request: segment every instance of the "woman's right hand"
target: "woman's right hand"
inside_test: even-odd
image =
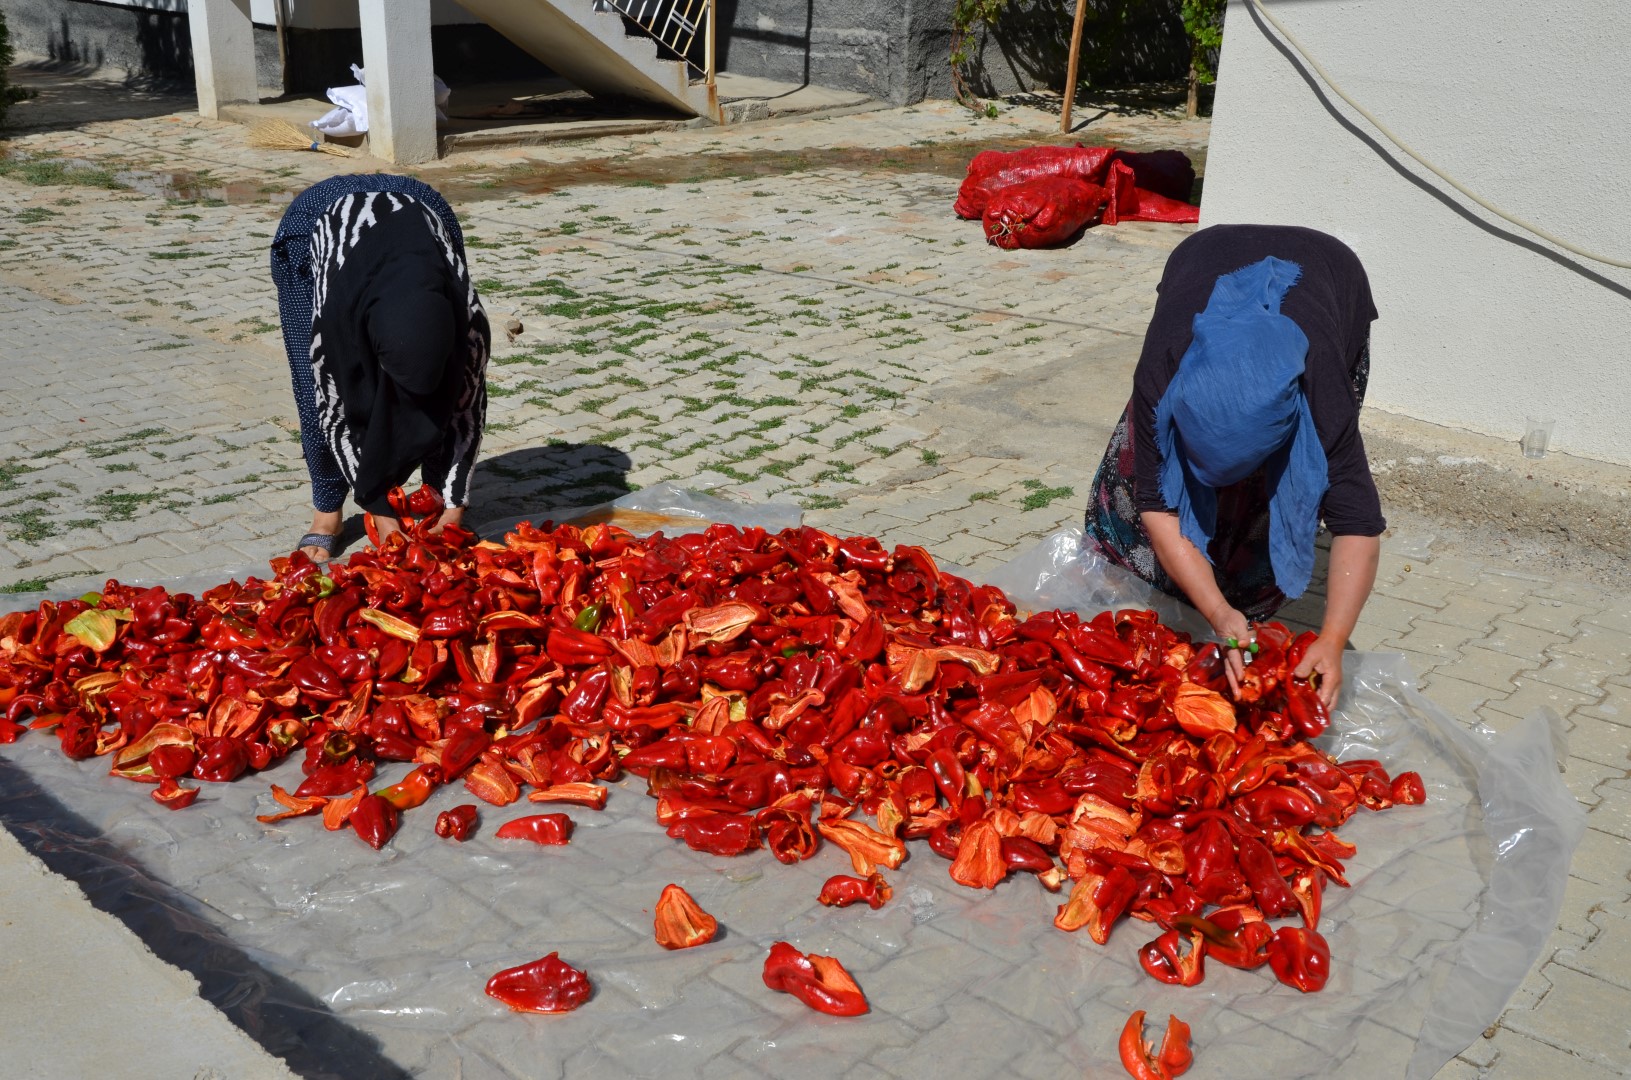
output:
[[[1216,608],[1207,616],[1219,643],[1219,648],[1225,659],[1225,670],[1232,696],[1238,697],[1240,679],[1243,674],[1246,661],[1244,650],[1237,648],[1228,648],[1226,642],[1231,639],[1241,642],[1251,642],[1253,632],[1250,624],[1243,613],[1229,605],[1226,601],[1220,601]]]

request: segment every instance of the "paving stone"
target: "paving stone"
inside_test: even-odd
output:
[[[1557,633],[1511,622],[1504,618],[1498,618],[1493,621],[1490,633],[1477,643],[1480,647],[1518,657],[1532,659],[1542,657],[1549,648],[1568,640]]]
[[[1521,677],[1516,680],[1518,689],[1501,699],[1497,707],[1516,716],[1526,716],[1537,708],[1549,708],[1566,717],[1578,706],[1592,704],[1602,696],[1600,692],[1585,694]]]
[[[1625,863],[1627,848],[1625,838],[1594,828],[1586,828],[1571,864],[1571,874],[1603,888],[1606,893],[1631,891],[1631,883]]]
[[[1384,593],[1374,593],[1367,602],[1362,613],[1362,623],[1386,628],[1397,633],[1407,632],[1417,618],[1432,618],[1437,613],[1435,607]]]
[[[1489,1068],[1480,1074],[1484,1080],[1531,1080],[1542,1077],[1576,1080],[1607,1080],[1611,1077],[1622,1077],[1626,1074],[1617,1065],[1606,1065],[1589,1059],[1583,1054],[1560,1048],[1516,1032],[1503,1030],[1492,1041],[1495,1045],[1495,1060]]]
[[[1423,692],[1437,705],[1453,716],[1465,718],[1473,715],[1481,706],[1490,701],[1503,699],[1505,695],[1480,684],[1470,682],[1450,676],[1429,672],[1421,676],[1420,685]]]
[[[1579,626],[1579,631],[1567,642],[1554,646],[1553,653],[1582,657],[1599,662],[1606,667],[1622,672],[1631,671],[1631,634],[1609,629],[1593,624]]]
[[[1503,653],[1484,649],[1475,645],[1469,645],[1460,649],[1457,657],[1436,667],[1435,674],[1446,675],[1485,686],[1503,696],[1518,688],[1520,677],[1539,663],[1538,659],[1529,661]]]
[[[1435,614],[1433,618],[1421,618],[1412,623],[1411,629],[1390,639],[1390,644],[1407,651],[1439,657],[1439,663],[1452,663],[1461,658],[1460,647],[1478,637],[1481,631],[1439,621],[1440,612]]]
[[[1577,625],[1582,618],[1596,613],[1598,608],[1552,600],[1540,600],[1527,605],[1505,618],[1514,623],[1569,636],[1575,635],[1578,629]]]
[[[1627,1026],[1626,1017],[1631,1014],[1631,989],[1611,985],[1554,963],[1545,966],[1543,974],[1550,984],[1549,990],[1532,1011],[1509,1010],[1501,1022],[1504,1028],[1544,1041],[1547,1029],[1555,1030],[1558,1023],[1566,1023],[1572,1037],[1569,1052],[1600,1069],[1624,1066],[1631,1051],[1631,1029]],[[1588,1073],[1564,1071],[1554,1073],[1534,1072],[1521,1075],[1593,1075]]]

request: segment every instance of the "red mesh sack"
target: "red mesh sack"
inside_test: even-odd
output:
[[[983,227],[989,242],[1005,249],[1049,247],[1064,243],[1088,225],[1105,203],[1107,196],[1104,187],[1071,177],[1046,176],[1002,188],[989,199],[983,217]]]
[[[1102,182],[1105,168],[1115,150],[1108,147],[1072,147],[1040,146],[1010,152],[982,151],[971,161],[953,208],[957,216],[968,219],[982,218],[991,197],[998,191],[1016,184],[1045,177],[1070,177],[1096,184]]]
[[[1111,164],[1106,181],[1106,197],[1103,222],[1108,226],[1128,221],[1179,223],[1197,223],[1199,218],[1199,207],[1145,190],[1136,185],[1134,171],[1124,162],[1118,161]]]
[[[1144,153],[1118,150],[1110,157],[1110,163],[1121,162],[1131,168],[1136,186],[1141,189],[1173,200],[1187,201],[1192,192],[1195,179],[1194,167],[1187,155],[1177,150],[1163,150]]]

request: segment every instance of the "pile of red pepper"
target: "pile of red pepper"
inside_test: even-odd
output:
[[[999,590],[941,572],[925,550],[799,528],[777,533],[717,525],[695,535],[638,537],[611,525],[516,528],[500,545],[452,527],[429,533],[441,506],[428,490],[393,498],[409,529],[380,547],[322,567],[297,554],[273,562],[274,578],[226,584],[195,596],[108,582],[102,593],[0,617],[0,742],[31,728],[53,730],[70,758],[108,757],[114,775],[154,785],[154,799],[181,808],[198,794],[186,781],[226,782],[297,753],[306,777],[295,791],[272,790],[287,811],[261,820],[319,814],[331,830],[348,826],[377,849],[440,786],[457,782],[494,807],[529,800],[604,807],[607,782],[627,771],[646,778],[661,826],[694,849],[732,857],[762,847],[787,864],[813,856],[825,837],[849,854],[857,877],[829,881],[822,902],[884,904],[891,892],[877,871],[899,867],[913,838],[947,860],[952,879],[988,889],[1015,873],[1031,873],[1050,891],[1070,886],[1054,924],[1104,942],[1123,915],[1158,926],[1141,959],[1152,977],[1189,986],[1201,980],[1206,960],[1247,969],[1264,965],[1303,991],[1324,985],[1330,954],[1317,929],[1324,881],[1345,885],[1342,862],[1354,852],[1334,831],[1355,812],[1424,798],[1414,773],[1391,780],[1377,761],[1336,762],[1309,743],[1328,722],[1314,688],[1290,676],[1309,640],[1269,623],[1233,701],[1217,646],[1193,642],[1143,611],[1020,614]],[[542,814],[507,823],[497,834],[564,844],[572,823],[564,814]],[[462,840],[475,824],[470,806],[441,815],[437,833]],[[378,762],[413,762],[406,780],[371,791]]]

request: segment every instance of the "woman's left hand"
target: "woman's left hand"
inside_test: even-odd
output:
[[[1293,673],[1295,678],[1304,679],[1317,675],[1316,691],[1328,709],[1335,705],[1343,681],[1342,655],[1344,644],[1338,640],[1327,636],[1321,636],[1310,644],[1301,662]]]

